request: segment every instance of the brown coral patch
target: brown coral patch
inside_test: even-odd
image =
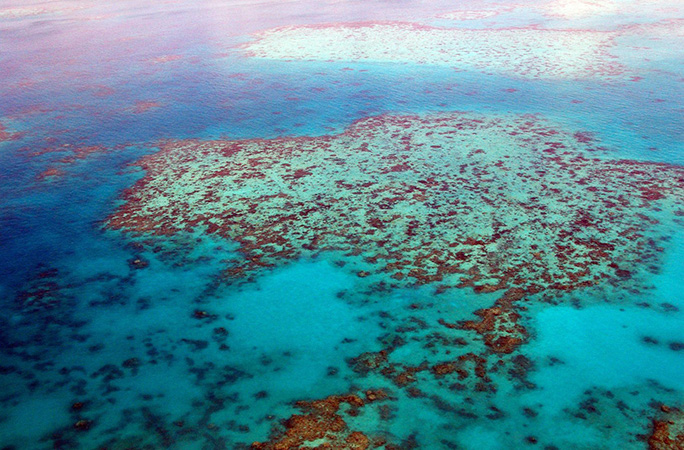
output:
[[[520,314],[511,310],[512,306],[498,306],[476,311],[475,314],[481,317],[481,321],[467,321],[462,324],[461,328],[467,330],[473,330],[484,337],[485,344],[493,351],[497,353],[511,353],[519,347],[524,341],[527,335],[526,329],[517,323],[520,318]]]
[[[366,352],[351,360],[350,365],[355,372],[363,374],[376,370],[387,363],[389,351],[387,350],[382,350],[378,352]]]
[[[297,402],[296,406],[306,414],[294,414],[284,422],[285,431],[275,434],[268,442],[253,442],[250,448],[262,450],[284,450],[294,448],[302,448],[316,441],[322,440],[326,441],[319,448],[364,450],[370,447],[370,440],[364,433],[349,430],[340,410],[343,403],[354,409],[362,408],[366,404],[362,398],[354,394],[331,396],[321,400]]]
[[[665,407],[660,408],[664,413],[661,418],[653,420],[652,431],[648,439],[649,450],[681,450],[684,446],[684,412],[677,408]]]

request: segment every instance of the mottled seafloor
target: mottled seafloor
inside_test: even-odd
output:
[[[0,0],[0,363],[0,449],[576,449],[684,449],[684,8],[678,0],[362,1],[30,1]]]

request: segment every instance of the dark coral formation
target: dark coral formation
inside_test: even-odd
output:
[[[106,147],[97,145],[85,146],[78,146],[69,144],[65,144],[57,147],[52,146],[36,149],[32,147],[26,147],[21,150],[27,156],[33,158],[42,156],[48,154],[65,155],[53,161],[51,165],[37,175],[37,181],[44,181],[58,179],[66,175],[66,171],[68,167],[99,154],[107,153],[111,150]],[[2,129],[0,125],[0,143],[2,139]]]
[[[26,283],[23,290],[19,291],[15,299],[16,305],[20,310],[27,312],[37,312],[49,310],[61,304],[65,299],[59,281],[59,270],[52,268],[41,268],[36,275]]]

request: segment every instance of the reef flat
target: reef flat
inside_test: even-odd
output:
[[[538,29],[534,27],[502,29],[476,29],[439,28],[413,23],[360,23],[278,28],[258,34],[255,41],[245,45],[248,56],[292,60],[315,60],[397,62],[451,66],[463,70],[468,69],[489,70],[531,78],[582,78],[594,76],[613,76],[621,74],[624,70],[620,65],[611,63],[607,50],[619,33],[588,30],[562,30]]]

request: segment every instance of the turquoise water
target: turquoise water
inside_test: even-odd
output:
[[[274,442],[303,431],[286,419],[311,412],[320,426],[323,420],[300,402],[353,394],[365,400],[364,407],[340,406],[345,427],[289,447],[303,449],[328,442],[335,448],[588,448],[648,448],[654,420],[662,420],[666,404],[680,425],[684,386],[684,215],[681,172],[684,159],[681,4],[661,0],[646,14],[635,1],[595,2],[607,8],[560,14],[561,1],[449,2],[249,2],[221,1],[148,4],[132,0],[105,4],[93,1],[14,2],[0,1],[0,302],[0,448],[248,448],[255,442]],[[594,283],[562,291],[538,273],[517,269],[516,275],[538,286],[503,309],[520,316],[494,330],[479,331],[466,323],[481,319],[473,313],[502,305],[504,289],[487,293],[469,270],[484,272],[482,285],[500,281],[496,268],[525,258],[555,268],[561,263],[542,252],[571,243],[573,235],[548,243],[541,227],[524,228],[500,205],[532,197],[518,171],[499,171],[491,165],[471,180],[447,179],[463,186],[517,186],[521,192],[454,192],[473,212],[443,217],[444,206],[424,188],[447,158],[416,151],[421,168],[378,175],[379,158],[337,173],[339,192],[326,192],[329,180],[299,181],[281,167],[264,169],[272,183],[208,189],[202,171],[212,169],[214,155],[202,156],[201,147],[223,139],[257,147],[277,137],[287,146],[338,135],[335,145],[357,149],[357,137],[344,134],[355,122],[382,115],[421,117],[456,113],[517,124],[530,114],[581,142],[567,151],[608,161],[634,160],[657,165],[650,183],[664,183],[664,200],[637,208],[629,178],[609,185],[631,204],[619,210],[595,209],[596,204],[570,204],[553,219],[563,223],[588,210],[601,226],[583,224],[575,233],[582,239],[609,239],[633,225],[634,252],[623,255],[619,247],[590,269],[603,274],[611,261],[629,269],[629,276],[598,277]],[[391,58],[377,62],[361,55],[374,45],[359,46],[356,60],[318,58],[314,39],[301,43],[315,56],[303,60],[251,57],[246,49],[266,30],[326,24],[333,27],[356,22],[411,23],[453,30],[480,30],[490,35],[483,51],[498,50],[501,30],[594,30],[616,34],[610,46],[586,57],[624,66],[622,76],[532,77],[502,70],[489,60],[461,67],[415,63],[401,40],[386,42]],[[182,176],[152,157],[171,143],[188,139],[189,180],[224,197],[216,217],[247,197],[257,207],[242,215],[254,236],[273,238],[271,220],[291,213],[299,218],[283,237],[294,253],[253,265],[244,236],[197,226],[163,235],[112,225],[111,218],[139,194],[152,206],[168,194],[162,184],[157,199],[144,186],[170,173],[169,191]],[[455,149],[483,148],[488,157],[457,155],[469,168],[505,154],[530,173],[548,171],[546,185],[561,180],[560,192],[540,191],[541,202],[584,192],[547,164],[489,129],[465,135]],[[453,229],[470,230],[476,240],[491,228],[511,231],[513,238],[483,247],[480,256],[443,262],[432,253],[421,267],[413,258]],[[423,203],[404,207],[392,234],[380,235],[371,219],[386,212],[378,197],[420,195]],[[349,223],[301,212],[327,196],[349,201]],[[389,121],[376,126],[367,141],[390,162],[402,152],[389,149],[400,139]],[[521,343],[499,353],[486,339],[517,323],[525,328]],[[442,263],[462,270],[425,283],[408,275],[413,267],[435,268]],[[307,199],[282,206],[262,200],[274,183]],[[419,247],[400,246],[414,238],[401,221],[412,215],[430,224]],[[157,213],[173,219],[211,207],[189,199]],[[365,196],[339,186],[365,181],[388,187]],[[468,20],[448,19],[454,11],[491,11],[490,16]],[[278,162],[313,165],[316,159],[293,154]],[[366,447],[345,441],[354,430],[371,439]],[[406,259],[400,279],[382,265]],[[528,152],[540,152],[542,142],[522,136]],[[460,370],[441,374],[435,365],[455,361]],[[329,247],[306,240],[313,225]],[[526,253],[509,252],[510,247],[539,243]],[[368,390],[382,390],[389,398],[371,399]],[[427,135],[410,144],[436,142]]]

